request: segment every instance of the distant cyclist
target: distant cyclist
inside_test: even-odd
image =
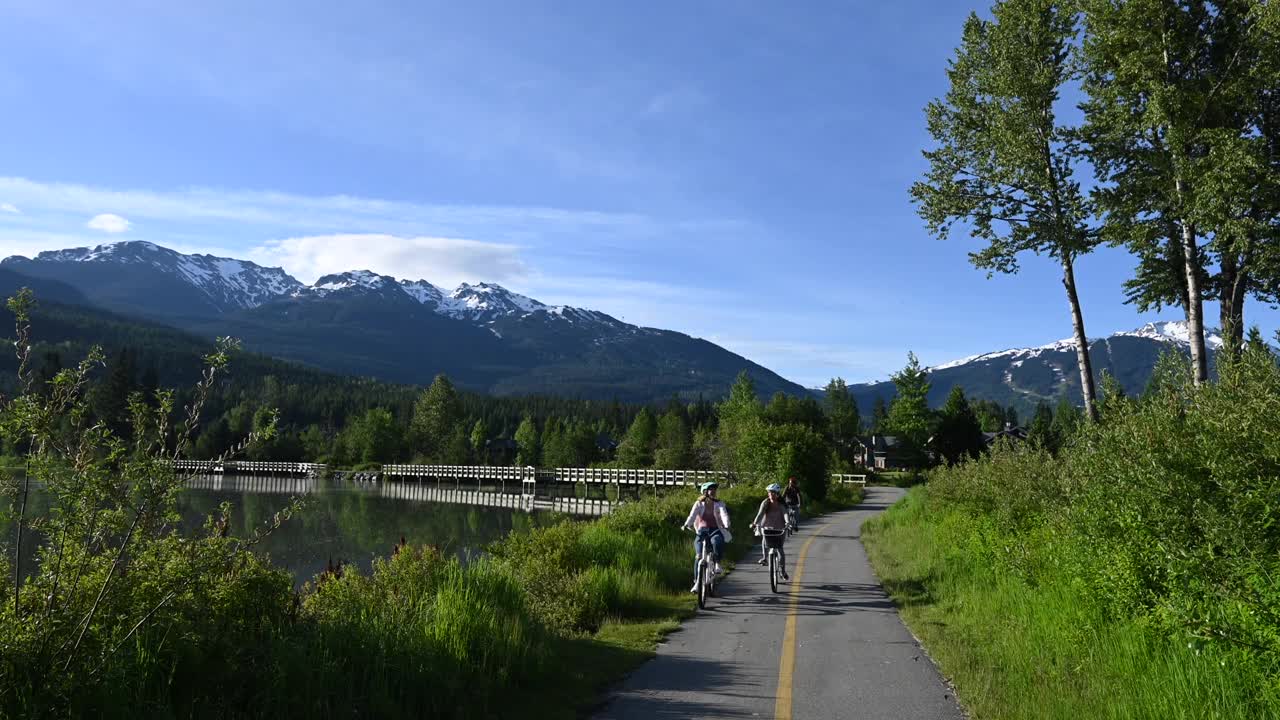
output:
[[[692,507],[691,511],[683,526],[686,529],[695,529],[697,534],[695,541],[695,581],[691,592],[698,592],[698,576],[697,557],[701,553],[704,543],[709,544],[716,574],[721,572],[720,561],[725,543],[733,540],[729,528],[729,516],[726,504],[717,499],[718,483],[708,482],[700,486],[702,494]]]
[[[783,500],[789,510],[794,512],[794,517],[793,524],[798,530],[799,512],[801,501],[801,493],[797,483],[797,479],[793,476],[788,479],[788,483],[783,494]]]
[[[784,547],[786,521],[786,507],[782,499],[782,488],[774,482],[767,487],[768,496],[761,504],[757,514],[750,526],[761,529],[762,543],[762,557],[757,563],[761,565],[767,564],[768,550],[772,548],[778,549],[782,577],[785,581],[790,579],[786,571],[786,559]]]

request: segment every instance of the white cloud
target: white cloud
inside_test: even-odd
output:
[[[20,214],[21,212],[16,206],[8,202],[4,202],[0,204],[0,212],[14,214]]]
[[[332,234],[283,239],[270,242],[249,250],[250,259],[261,264],[281,266],[303,282],[312,282],[322,275],[358,269],[365,269],[403,279],[425,279],[446,289],[451,289],[460,283],[481,281],[504,282],[524,277],[528,271],[517,245],[462,239],[418,236],[406,237],[387,234]]]
[[[131,224],[128,220],[118,215],[109,213],[97,214],[87,222],[86,227],[108,233],[115,234],[126,232],[130,228]]]
[[[392,201],[345,195],[311,196],[269,191],[199,188],[170,191],[116,190],[75,184],[38,182],[22,178],[0,176],[0,194],[25,207],[57,213],[94,213],[107,206],[129,217],[178,222],[224,222],[322,234],[344,229],[409,236],[425,234],[438,237],[472,237],[481,236],[509,242],[532,233],[589,231],[596,235],[657,231],[662,224],[644,215],[542,207],[462,205],[444,205]]]

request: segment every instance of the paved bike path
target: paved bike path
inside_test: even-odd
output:
[[[858,508],[802,522],[801,531],[786,543],[790,586],[772,594],[765,569],[755,565],[760,550],[748,555],[720,586],[716,598],[658,647],[657,656],[624,681],[594,718],[601,720],[697,718],[824,718],[961,720],[964,716],[942,677],[902,622],[870,566],[859,538],[861,524],[903,496],[899,488],[871,487]],[[733,518],[734,527],[743,533],[748,519]],[[805,544],[809,546],[801,569],[796,567]]]

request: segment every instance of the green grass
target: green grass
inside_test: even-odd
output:
[[[435,549],[407,547],[363,573],[351,569],[308,586],[295,606],[291,580],[283,570],[252,562],[221,579],[215,591],[222,599],[187,618],[175,616],[173,624],[140,634],[136,646],[111,665],[111,682],[51,684],[48,675],[33,679],[29,692],[16,694],[0,685],[0,717],[247,717],[526,718],[559,720],[591,712],[607,689],[654,655],[658,642],[693,614],[696,600],[686,591],[692,572],[692,535],[679,529],[695,496],[691,491],[625,504],[606,516],[590,522],[564,522],[511,535],[492,546],[484,559],[465,565]],[[764,494],[758,487],[726,487],[723,492],[737,534],[727,548],[727,570],[755,544],[747,526]],[[861,500],[860,488],[844,487],[807,509],[809,515],[845,508]]]
[[[554,687],[531,688],[521,694],[518,701],[521,707],[531,709],[533,720],[554,720],[577,717],[596,707],[604,699],[601,693],[654,656],[657,643],[695,613],[694,598],[683,589],[690,575],[692,547],[687,533],[670,547],[674,573],[667,583],[650,582],[623,592],[633,598],[625,612],[608,617],[597,631],[588,636],[560,640],[551,652],[552,664],[564,669]],[[727,548],[726,570],[731,573],[735,565],[754,545],[754,540],[745,529],[762,497],[758,491],[748,488],[731,488],[722,495],[730,507],[732,524],[740,530]],[[811,517],[853,507],[862,501],[863,492],[860,487],[850,485],[832,489],[825,501],[810,503],[805,512]],[[679,510],[679,520],[683,520],[688,498],[682,497],[651,501],[665,507],[668,519],[674,518],[672,511]]]
[[[958,696],[976,719],[1019,718],[1078,720],[1085,718],[1146,719],[1216,718],[1221,720],[1280,718],[1280,700],[1264,674],[1236,654],[1215,654],[1210,647],[1199,653],[1130,619],[1106,618],[1086,593],[1065,577],[1047,575],[1033,585],[1020,578],[999,572],[966,550],[966,519],[960,511],[929,500],[927,488],[916,488],[906,499],[864,527],[863,538],[873,565],[906,621],[957,688]]]

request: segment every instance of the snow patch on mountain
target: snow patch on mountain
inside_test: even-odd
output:
[[[464,283],[440,301],[437,312],[450,317],[478,321],[491,320],[501,316],[527,314],[551,308],[540,302],[493,284],[481,283],[474,285]]]
[[[1048,352],[1076,352],[1076,344],[1073,338],[1067,338],[1037,347],[1009,349],[970,356],[931,367],[929,371],[939,371],[979,362],[987,362],[1006,358],[1010,359],[1012,367],[1019,367],[1028,360],[1035,359]],[[1159,321],[1146,324],[1137,329],[1115,333],[1109,338],[1090,338],[1090,344],[1116,337],[1136,337],[1189,347],[1190,343],[1190,333],[1186,321]],[[1216,351],[1224,345],[1219,329],[1214,328],[1205,328],[1205,341],[1208,348]]]
[[[368,270],[357,270],[323,276],[310,286],[301,283],[280,268],[264,268],[251,262],[208,255],[188,255],[144,241],[121,241],[91,247],[42,252],[33,260],[15,256],[4,262],[99,263],[106,264],[149,265],[164,273],[175,276],[206,294],[223,311],[254,308],[277,299],[320,299],[352,293],[378,292],[397,298],[401,293],[441,315],[486,326],[504,318],[542,317],[549,321],[576,324],[594,323],[614,329],[630,327],[602,313],[568,306],[552,306],[492,283],[464,284],[448,293],[426,280],[400,280]]]
[[[95,246],[38,253],[34,260],[16,257],[9,258],[4,262],[64,262],[135,265],[148,265],[165,274],[175,276],[204,293],[217,306],[225,310],[251,308],[285,295],[303,285],[280,268],[265,268],[250,262],[207,255],[187,255],[144,241],[123,241]]]
[[[425,280],[412,281],[402,280],[400,284],[402,290],[419,303],[438,307],[444,297],[444,292],[439,288]]]
[[[376,291],[399,286],[396,280],[388,276],[383,276],[368,270],[357,270],[336,274],[327,275],[320,278],[312,285],[302,291],[316,294],[322,297],[331,293],[347,290]]]
[[[1131,331],[1116,333],[1116,335],[1123,336],[1140,337],[1190,346],[1190,332],[1188,324],[1184,321],[1160,321],[1145,324],[1141,327]],[[1220,349],[1224,343],[1220,331],[1216,328],[1205,328],[1205,345],[1214,351]]]

